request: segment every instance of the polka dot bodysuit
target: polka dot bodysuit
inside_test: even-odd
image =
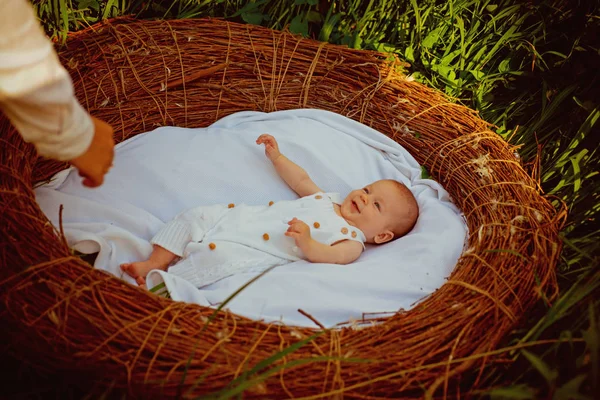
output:
[[[259,273],[270,267],[284,264],[304,258],[302,251],[298,249],[293,238],[284,235],[289,226],[288,222],[295,217],[303,221],[309,226],[312,238],[319,242],[329,245],[344,240],[353,240],[364,244],[365,238],[363,232],[349,224],[334,211],[334,203],[340,203],[340,196],[336,193],[318,193],[295,200],[289,201],[281,201],[262,206],[235,205],[231,204],[225,205],[202,206],[185,211],[164,226],[150,242],[164,248],[179,256],[181,260],[169,268],[168,272],[179,276],[200,287],[213,283],[228,276],[244,272]]]

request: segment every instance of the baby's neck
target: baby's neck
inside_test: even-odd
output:
[[[341,207],[339,204],[335,203],[333,203],[334,209],[337,215],[344,219],[348,224],[352,226],[357,227],[355,224],[348,220],[344,218],[341,212]]]

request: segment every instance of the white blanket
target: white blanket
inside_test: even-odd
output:
[[[264,147],[254,144],[260,133],[271,133],[278,140],[282,153],[303,167],[323,190],[347,195],[350,191],[382,178],[396,179],[406,184],[414,193],[420,206],[420,214],[416,227],[406,236],[388,244],[368,247],[358,260],[347,266],[295,262],[273,269],[244,290],[225,307],[239,315],[300,326],[316,326],[297,310],[302,309],[328,327],[342,322],[361,319],[364,313],[393,312],[410,307],[442,285],[454,267],[463,249],[467,229],[458,210],[451,202],[446,191],[436,181],[421,179],[421,167],[405,149],[379,132],[343,116],[320,110],[303,109],[269,113],[243,112],[228,116],[207,128],[191,129],[164,127],[132,138],[118,145],[114,165],[101,188],[90,189],[83,186],[76,170],[72,169],[58,173],[51,182],[36,189],[37,201],[52,223],[58,226],[59,205],[64,204],[63,225],[69,246],[84,253],[99,252],[95,266],[133,283],[119,268],[120,263],[144,259],[152,252],[149,241],[164,223],[183,210],[196,206],[223,203],[265,204],[272,200],[293,199],[297,197],[278,176],[264,153]],[[167,273],[149,275],[155,283],[163,277],[174,300],[192,302],[207,306],[216,306],[255,275],[245,274],[230,277],[198,290],[185,281]]]

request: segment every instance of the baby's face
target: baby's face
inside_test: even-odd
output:
[[[368,242],[376,242],[374,237],[387,230],[391,230],[392,222],[402,215],[402,209],[404,202],[404,198],[394,182],[382,180],[374,182],[364,188],[352,191],[344,200],[341,206],[341,214],[348,222],[361,230],[365,235]]]

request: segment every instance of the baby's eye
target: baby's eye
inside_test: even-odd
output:
[[[375,202],[374,204],[377,209],[380,210],[381,208],[379,202]]]
[[[369,192],[368,188],[363,188],[363,191],[367,194],[369,194]]]

